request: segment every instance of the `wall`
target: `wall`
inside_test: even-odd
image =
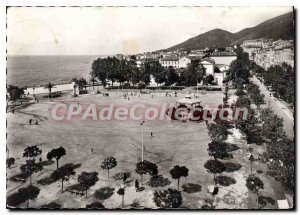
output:
[[[237,56],[211,56],[210,58],[214,60],[215,62],[215,64],[221,64],[230,65],[231,62],[237,59]]]

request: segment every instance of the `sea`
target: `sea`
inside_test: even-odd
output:
[[[99,58],[108,57],[104,55],[87,55],[73,56],[67,55],[54,56],[7,56],[7,84],[11,84],[20,86],[24,87],[41,86],[46,84],[50,82],[56,84],[56,85],[69,83],[74,78],[78,78],[82,77],[88,79],[91,68],[92,63],[95,59]]]

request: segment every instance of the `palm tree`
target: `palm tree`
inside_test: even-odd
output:
[[[50,99],[52,88],[53,88],[56,86],[52,83],[50,82],[44,86],[44,89],[48,89],[49,93],[49,97]]]

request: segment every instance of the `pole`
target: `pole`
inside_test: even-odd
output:
[[[144,122],[143,120],[142,125],[142,163],[144,160],[144,145],[143,136],[143,132],[144,128],[143,130]]]
[[[198,95],[198,79],[197,81],[197,97]]]

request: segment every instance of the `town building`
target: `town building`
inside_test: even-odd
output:
[[[255,63],[261,66],[265,69],[267,69],[271,66],[280,65],[283,63],[286,63],[293,67],[294,67],[294,45],[293,41],[289,41],[277,40],[279,41],[274,41],[271,46],[268,46],[268,48],[264,48],[254,54],[253,61],[254,59]]]
[[[188,64],[192,63],[191,62],[191,59],[187,57],[179,57],[175,56],[172,56],[168,57],[159,59],[159,63],[164,67],[166,68],[170,66],[173,66],[175,68],[187,68]]]
[[[201,60],[201,64],[206,68],[206,75],[212,75],[214,74],[215,62],[213,59],[209,58],[205,58]]]

